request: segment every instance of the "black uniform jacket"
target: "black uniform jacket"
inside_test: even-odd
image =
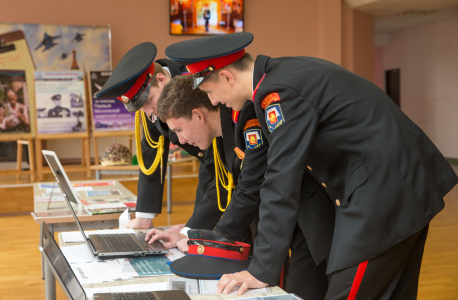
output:
[[[278,257],[286,256],[296,220],[300,222],[305,216],[302,206],[304,189],[301,184],[309,173],[324,188],[335,208],[335,227],[327,273],[358,264],[379,254],[423,228],[444,206],[443,197],[457,184],[458,178],[443,156],[420,128],[413,123],[393,102],[384,92],[370,82],[330,62],[310,57],[271,58],[261,55],[256,58],[253,81],[254,90],[253,97],[257,117],[270,145],[267,156],[268,166],[261,192],[260,220],[253,261],[247,270],[260,281],[273,284],[281,271],[281,263],[277,263]],[[321,223],[310,223],[309,231],[320,232]]]
[[[141,170],[139,176],[138,189],[137,212],[161,213],[164,187],[163,187],[166,171],[166,164],[168,159],[169,147],[170,142],[181,147],[190,154],[196,157],[200,160],[199,177],[199,182],[196,193],[196,208],[202,209],[202,219],[191,218],[188,222],[187,226],[193,228],[212,229],[219,219],[221,215],[218,216],[218,208],[207,206],[199,206],[200,201],[205,201],[206,197],[211,197],[216,194],[215,187],[215,170],[213,160],[213,152],[207,155],[201,150],[188,144],[180,145],[177,135],[168,128],[167,124],[162,122],[158,119],[153,123],[147,120],[147,126],[151,137],[154,141],[158,141],[160,135],[164,135],[163,173],[162,184],[160,179],[161,174],[160,167],[151,175],[145,175]],[[142,151],[145,167],[149,168],[156,157],[157,149],[150,147],[145,138],[141,141]],[[169,68],[172,78],[187,72],[185,67],[166,59],[162,59],[155,61],[161,65]],[[213,225],[208,226],[206,218],[214,218]]]

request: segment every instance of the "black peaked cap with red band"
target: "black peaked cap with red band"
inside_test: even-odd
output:
[[[188,255],[172,262],[170,266],[172,272],[183,277],[198,279],[218,279],[223,275],[242,271],[247,269],[251,261],[249,256],[250,250],[250,245],[245,243],[237,242],[219,232],[208,230],[198,230],[192,229],[187,232],[189,237],[188,244]]]
[[[205,81],[211,73],[228,65],[234,62],[240,58],[245,54],[245,48],[253,41],[253,34],[246,32],[236,33],[206,37],[179,42],[168,46],[165,51],[166,56],[170,59],[187,66],[188,70],[194,77],[194,88],[196,88]]]
[[[147,100],[149,93],[149,83],[151,79],[149,74],[153,75],[154,71],[154,62],[157,52],[157,47],[152,42],[145,42],[134,47],[125,54],[119,62],[109,78],[100,91],[95,94],[96,98],[116,98],[123,102],[128,111],[134,112],[140,109]]]

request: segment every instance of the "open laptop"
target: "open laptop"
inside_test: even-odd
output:
[[[44,222],[42,222],[40,234],[39,249],[42,253],[44,258],[54,274],[69,299],[78,300],[87,298],[84,290],[78,281],[77,278],[68,262],[54,239],[53,235]],[[168,300],[190,300],[189,296],[182,290],[171,290],[167,291],[141,292],[119,293],[100,293],[94,294],[93,300],[110,300],[123,299],[128,300],[132,299],[139,300],[143,299]]]
[[[73,208],[72,203],[78,204],[80,203],[64,170],[54,151],[41,150],[47,161],[66,200],[70,210],[81,233],[90,250],[94,256],[102,259],[128,257],[135,256],[166,255],[169,251],[159,240],[150,245],[145,242],[146,233],[124,234],[101,234],[86,236]]]

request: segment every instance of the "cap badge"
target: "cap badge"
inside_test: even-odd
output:
[[[240,252],[243,253],[244,252],[244,248],[242,247],[240,247]]]
[[[121,96],[121,101],[125,103],[127,103],[131,100],[126,96]]]
[[[206,248],[202,245],[199,245],[197,249],[197,253],[200,254],[200,255],[204,253],[205,249]]]

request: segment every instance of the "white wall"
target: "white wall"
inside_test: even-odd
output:
[[[378,72],[390,69],[400,68],[401,76],[401,109],[418,125],[422,128],[443,154],[447,157],[458,158],[458,18],[438,23],[401,31],[391,34],[389,45],[376,50],[383,52],[375,58],[383,60],[383,70],[376,68]]]

